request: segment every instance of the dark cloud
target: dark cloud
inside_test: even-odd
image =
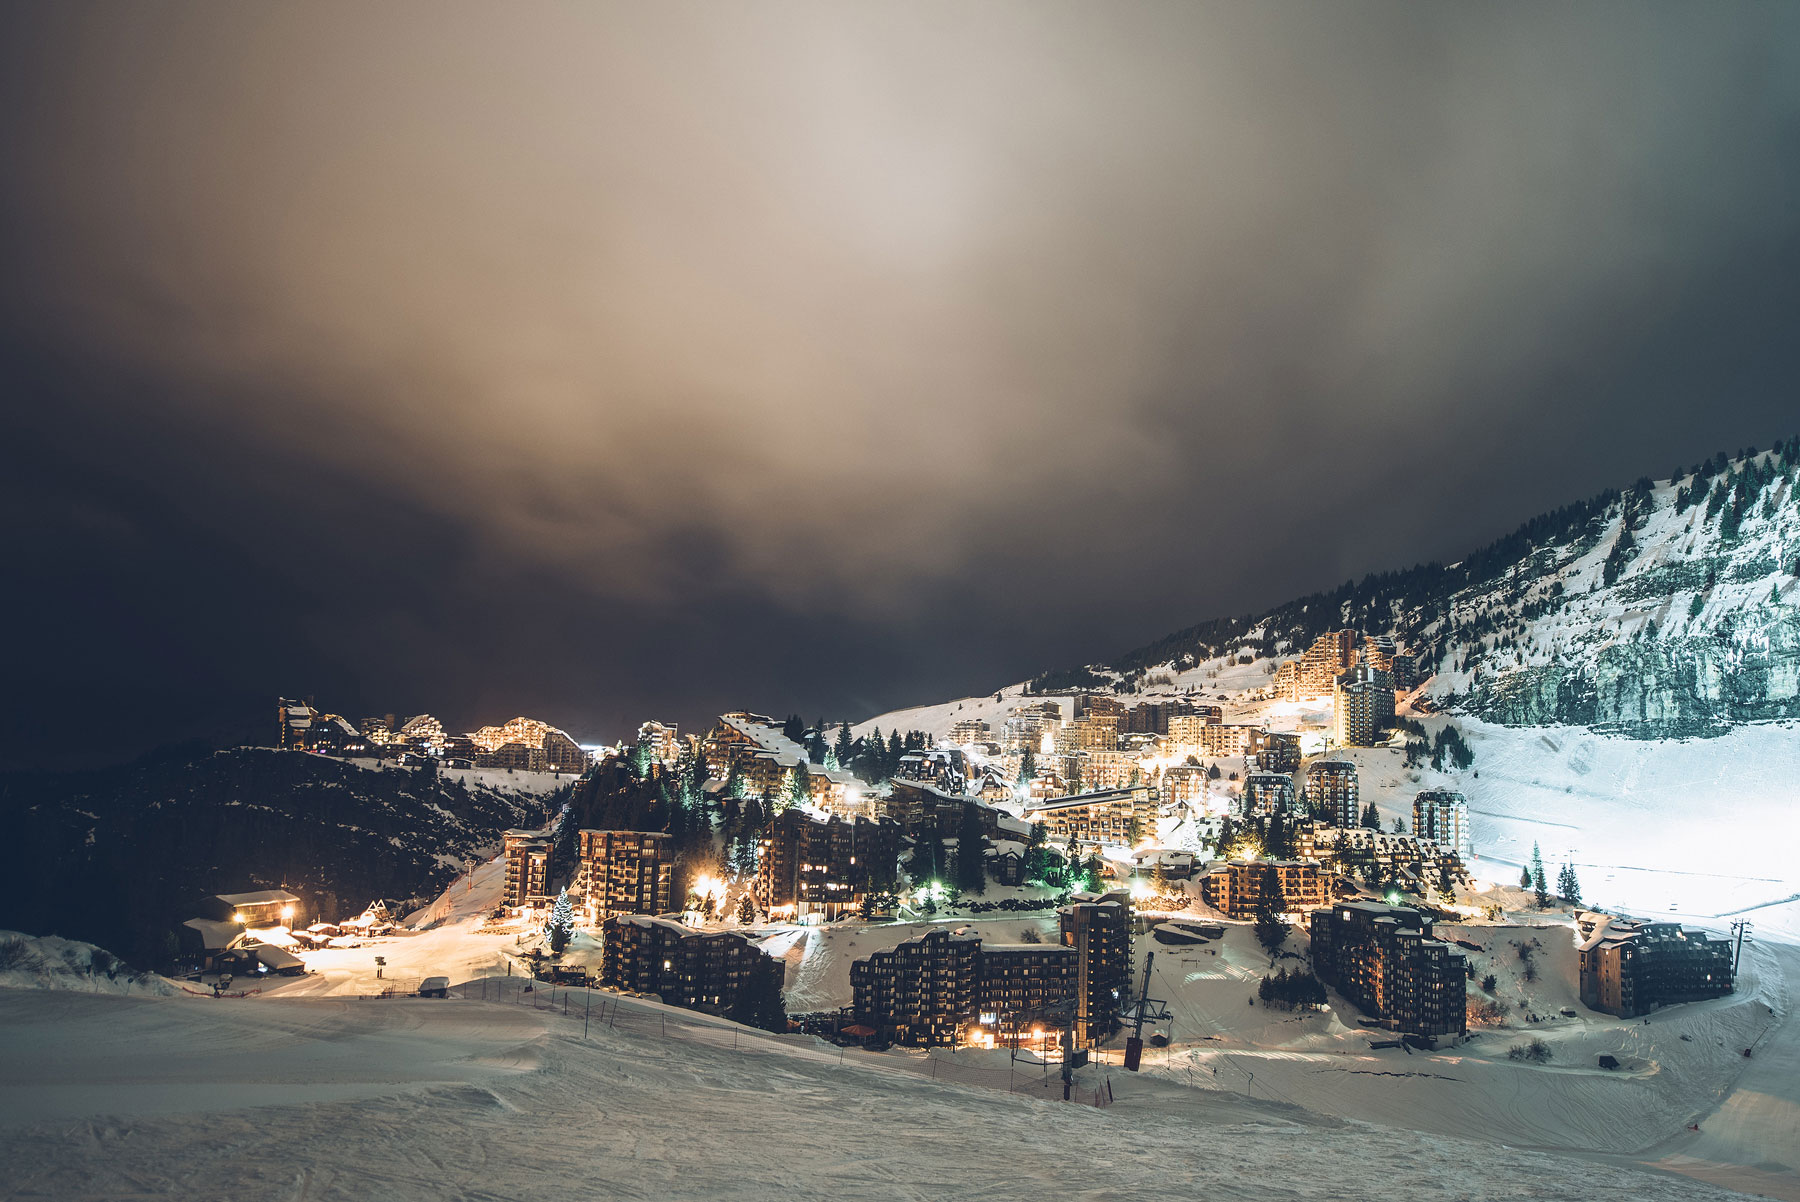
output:
[[[854,716],[1116,651],[1171,627],[1420,558],[1449,557],[1544,507],[1711,451],[1792,433],[1800,222],[1800,13],[1788,6],[1032,5],[486,6],[13,5],[0,21],[0,131],[10,175],[0,198],[7,508],[18,760],[128,752],[299,690],[350,710],[436,710],[459,722],[538,712],[599,738],[653,712],[692,722],[725,704]]]

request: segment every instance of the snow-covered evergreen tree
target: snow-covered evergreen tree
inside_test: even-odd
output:
[[[553,954],[559,954],[567,948],[574,931],[574,919],[572,907],[566,888],[562,888],[545,927]]]

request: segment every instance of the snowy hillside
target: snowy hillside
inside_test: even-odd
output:
[[[1220,667],[1248,659],[1267,674],[1326,629],[1343,626],[1393,635],[1422,656],[1427,695],[1441,705],[1510,725],[1587,725],[1645,738],[1723,733],[1738,723],[1800,716],[1800,443],[1799,438],[1780,449],[1726,461],[1722,456],[1669,481],[1642,480],[1624,493],[1606,493],[1527,523],[1513,534],[1449,567],[1429,565],[1376,577],[1291,603],[1254,619],[1226,619],[1193,628],[1126,655],[1101,674],[1137,685],[1165,678],[1184,686],[1212,680]]]
[[[18,932],[0,930],[0,988],[136,995],[174,996],[178,988],[161,976],[136,971],[109,952],[91,944],[51,936],[35,937]]]
[[[77,774],[14,775],[0,781],[0,810],[15,856],[11,870],[0,878],[0,926],[92,940],[143,966],[165,963],[173,953],[177,929],[206,895],[283,886],[301,897],[303,914],[333,920],[358,912],[374,897],[432,896],[471,859],[491,853],[508,827],[541,823],[554,797],[539,780],[490,781],[397,766],[376,770],[308,753],[248,748],[184,759]]]
[[[1539,518],[1454,566],[1426,565],[1293,602],[1255,618],[1206,622],[1103,665],[1045,675],[989,694],[880,715],[856,729],[922,730],[942,740],[956,721],[982,718],[997,732],[1020,705],[1067,695],[1076,684],[1120,690],[1128,705],[1180,695],[1222,705],[1225,719],[1299,732],[1307,755],[1322,750],[1331,702],[1268,701],[1265,691],[1277,667],[1328,628],[1395,633],[1402,646],[1422,653],[1428,678],[1407,710],[1433,731],[1453,721],[1477,754],[1468,772],[1407,768],[1395,749],[1333,751],[1358,763],[1363,797],[1390,818],[1410,818],[1413,795],[1432,786],[1459,789],[1470,798],[1478,877],[1511,884],[1537,841],[1548,864],[1575,866],[1592,902],[1723,925],[1747,917],[1766,935],[1800,941],[1800,875],[1786,851],[1800,801],[1800,483],[1800,439],[1771,451],[1728,460],[1722,455],[1679,477],[1602,495]]]
[[[0,1159],[6,1192],[46,1197],[182,1197],[427,1199],[531,1197],[578,1182],[593,1196],[629,1198],[843,1199],[1241,1196],[1330,1199],[1378,1194],[1387,1200],[1615,1197],[1680,1200],[1727,1196],[1690,1181],[1456,1136],[1424,1135],[1323,1116],[1280,1101],[1097,1065],[1079,1070],[1079,1098],[1111,1106],[1067,1104],[1034,1065],[1008,1066],[1003,1052],[933,1060],[916,1053],[848,1054],[801,1037],[774,1037],[705,1018],[620,998],[612,1003],[618,1023],[584,1023],[584,1004],[562,1013],[514,990],[503,1001],[169,1000],[69,996],[52,1011],[25,993],[0,993]],[[930,1079],[940,1066],[948,1075],[983,1055],[997,1084],[987,1088]]]

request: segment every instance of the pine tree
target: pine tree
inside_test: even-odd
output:
[[[1530,889],[1533,884],[1533,877],[1529,864],[1522,868],[1520,883],[1520,889]]]
[[[1049,857],[1046,845],[1046,832],[1042,823],[1032,823],[1029,836],[1023,869],[1023,879],[1028,882],[1044,882],[1049,865]]]
[[[778,972],[753,972],[748,975],[727,1015],[734,1022],[776,1032],[784,1032],[789,1029],[781,987],[782,974]]]
[[[572,907],[566,888],[561,890],[545,927],[553,954],[559,955],[567,948],[574,931],[574,919]]]
[[[1371,802],[1365,806],[1361,820],[1362,827],[1379,832],[1381,825],[1381,818],[1377,807]]]
[[[1027,746],[1023,752],[1021,757],[1018,781],[1019,785],[1028,785],[1035,776],[1036,772],[1035,757],[1031,748]]]
[[[847,767],[851,763],[854,753],[854,741],[851,734],[849,723],[845,721],[840,726],[834,749],[835,755],[839,765]]]
[[[1558,894],[1572,905],[1577,906],[1581,905],[1581,889],[1576,872],[1571,863],[1565,863],[1559,873],[1558,884]]]
[[[987,882],[985,862],[986,836],[982,819],[978,807],[972,803],[965,803],[958,835],[955,881],[963,891],[977,895],[984,894]]]
[[[796,765],[789,773],[783,796],[784,808],[810,804],[811,798],[809,775],[803,765]]]
[[[917,841],[911,858],[908,864],[908,871],[915,885],[921,885],[934,880],[941,882],[946,866],[946,854],[942,838],[935,824]]]
[[[1547,907],[1549,900],[1549,890],[1538,844],[1534,841],[1532,861],[1532,886],[1534,890],[1536,903],[1540,909]]]
[[[740,925],[752,925],[756,919],[756,908],[751,894],[747,891],[742,897],[738,906],[737,915]]]
[[[1274,868],[1269,868],[1263,886],[1262,895],[1255,912],[1254,927],[1255,936],[1269,954],[1272,963],[1277,951],[1288,937],[1289,929],[1286,923],[1281,920],[1274,901],[1274,894],[1278,888]]]

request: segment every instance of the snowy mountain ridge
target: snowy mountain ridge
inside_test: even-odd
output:
[[[1537,518],[1457,563],[1378,574],[1244,618],[1214,618],[1100,664],[1043,674],[1025,687],[1040,694],[1093,686],[1134,693],[1209,686],[1223,668],[1254,664],[1266,675],[1328,629],[1347,627],[1374,634],[1392,633],[1402,646],[1419,654],[1423,693],[1434,705],[1509,726],[1578,725],[1643,739],[1722,734],[1740,723],[1800,717],[1800,437],[1768,451],[1721,455],[1663,481],[1641,480],[1625,491],[1610,490]]]

